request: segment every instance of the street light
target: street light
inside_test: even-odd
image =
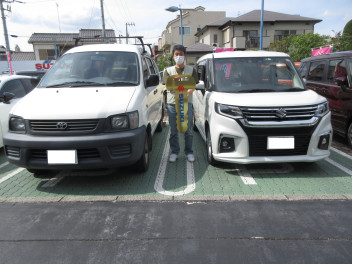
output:
[[[164,10],[171,12],[181,11],[180,12],[180,21],[181,33],[180,31],[181,37],[181,45],[183,45],[183,31],[182,16],[182,9],[175,6],[172,6]]]

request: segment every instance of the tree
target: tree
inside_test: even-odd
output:
[[[158,68],[160,71],[164,70],[165,67],[172,66],[173,64],[172,54],[168,53],[164,53],[163,55],[159,56],[156,63],[157,63]]]
[[[301,35],[291,35],[286,37],[281,41],[277,44],[278,40],[271,45],[271,50],[281,51],[289,54],[294,61],[300,61],[301,59],[312,56],[311,49],[319,47],[328,46],[328,36],[320,35],[318,34],[309,33]]]

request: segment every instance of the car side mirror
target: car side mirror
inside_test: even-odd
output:
[[[197,71],[199,80],[205,81],[205,71],[206,73],[205,69],[205,65],[199,65]]]
[[[150,75],[146,81],[146,88],[152,86],[157,86],[159,83],[159,75],[155,74],[151,74],[153,75]]]
[[[2,97],[0,97],[0,101],[6,103],[4,104],[8,104],[11,102],[9,101],[16,97],[15,94],[8,92],[4,92]]]
[[[341,89],[345,91],[347,84],[347,77],[345,76],[341,77],[336,77],[335,81],[337,85],[341,87]]]

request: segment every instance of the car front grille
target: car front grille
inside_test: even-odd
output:
[[[51,132],[72,131],[93,131],[97,126],[100,120],[96,119],[90,119],[88,120],[30,120],[29,122],[30,126],[30,130],[34,132]]]
[[[263,121],[263,122],[274,121],[289,121],[308,120],[314,117],[316,110],[317,112],[318,105],[313,106],[295,107],[270,107],[266,108],[262,107],[261,108],[257,107],[242,107],[240,108],[246,120],[250,122],[254,121],[258,122]]]

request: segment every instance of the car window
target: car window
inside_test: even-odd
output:
[[[215,90],[221,92],[269,92],[300,91],[305,89],[292,61],[286,57],[252,57],[248,58],[219,58],[214,61]]]
[[[325,61],[319,61],[315,62],[312,62],[310,66],[309,71],[307,78],[307,80],[318,81],[323,81],[323,77],[325,65],[326,64]]]
[[[0,96],[4,96],[2,95],[6,92],[9,92],[15,94],[16,98],[20,98],[26,95],[26,92],[24,87],[22,83],[19,79],[15,79],[17,80],[10,80],[5,83],[2,87],[0,92]]]
[[[42,79],[38,87],[52,87],[65,86],[69,87],[108,86],[112,87],[121,86],[133,86],[139,84],[139,66],[137,54],[133,52],[109,51],[91,51],[89,52],[82,52],[72,53],[65,55],[58,60]]]
[[[308,69],[309,63],[307,62],[303,62],[305,63],[301,63],[300,67],[298,68],[298,72],[302,78],[306,78],[307,76]]]
[[[344,59],[336,59],[334,60],[330,60],[329,64],[328,75],[327,79],[328,83],[336,84],[336,78],[341,77],[347,77],[347,73],[346,64]]]

